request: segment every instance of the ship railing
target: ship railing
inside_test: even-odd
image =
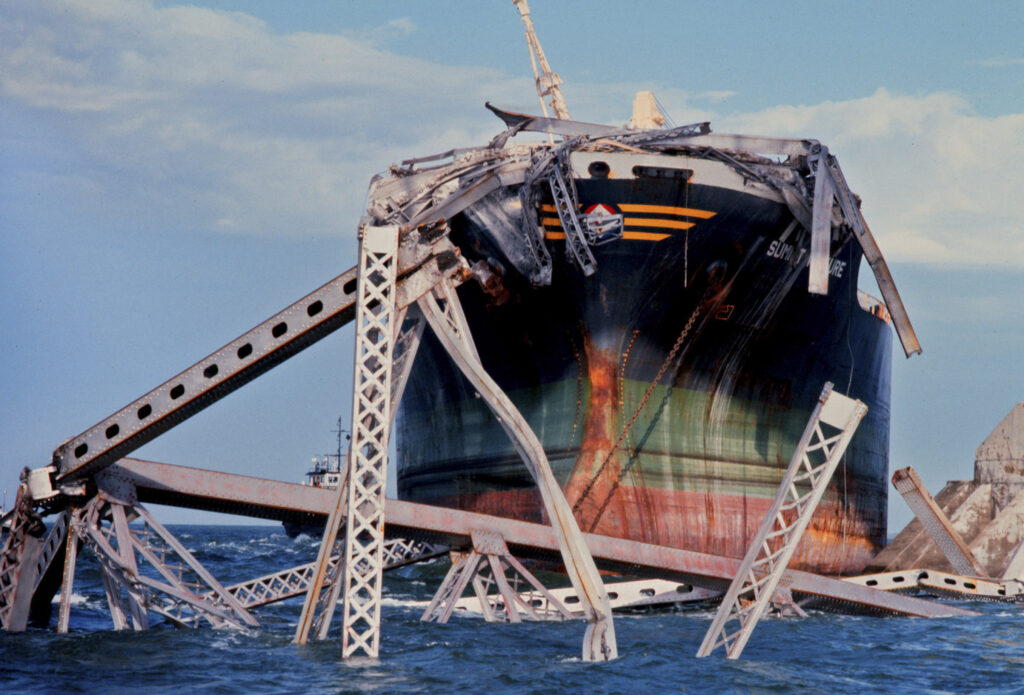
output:
[[[857,293],[858,303],[862,309],[882,320],[887,324],[891,325],[891,316],[885,304],[879,299],[863,291],[858,289]]]

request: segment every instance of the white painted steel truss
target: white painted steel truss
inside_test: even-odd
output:
[[[772,601],[796,606],[778,593],[780,580],[839,462],[867,409],[863,403],[835,392],[831,383],[826,383],[766,516],[753,540],[697,653],[697,657],[706,657],[719,646],[724,646],[728,659],[738,658],[762,615]]]
[[[307,592],[311,579],[316,568],[316,563],[312,562],[256,578],[227,587],[227,591],[237,598],[245,608],[250,609],[294,597]],[[419,541],[400,538],[386,540],[383,551],[385,571],[442,555],[448,551],[447,546],[439,546]],[[340,553],[331,556],[328,566],[327,578],[323,579],[323,587],[327,587],[341,557]]]
[[[524,618],[531,620],[567,620],[575,617],[521,562],[510,553],[503,538],[493,532],[473,532],[472,536],[473,548],[466,553],[452,553],[452,566],[421,618],[425,622],[447,623],[467,587],[471,586],[478,601],[480,611],[487,622],[504,621],[519,623]]]
[[[486,372],[481,364],[456,292],[450,282],[444,280],[432,294],[425,295],[420,301],[420,309],[448,354],[481,396],[510,438],[536,483],[556,537],[567,573],[579,597],[588,625],[584,638],[582,658],[586,661],[602,661],[617,658],[617,647],[609,599],[593,559],[567,501],[550,468],[545,452],[536,435],[508,397]]]
[[[976,577],[984,577],[988,575],[980,565],[967,545],[934,500],[912,467],[907,467],[895,471],[892,476],[893,484],[929,535],[958,574]]]
[[[303,643],[312,628],[318,636],[326,635],[337,592],[343,595],[342,656],[347,658],[359,652],[374,658],[379,652],[384,533],[384,500],[387,471],[387,454],[392,412],[392,369],[397,327],[400,323],[396,303],[399,226],[366,226],[361,229],[356,316],[356,338],[351,438],[345,484],[339,487],[338,499],[328,521],[295,640]],[[330,567],[330,560],[343,516],[345,520],[342,561]],[[335,576],[328,579],[331,588],[323,598],[317,596],[330,568]]]
[[[149,612],[158,613],[178,626],[195,627],[204,621],[214,627],[255,627],[258,622],[196,559],[191,553],[136,500],[130,486],[122,485],[112,494],[102,491],[72,517],[71,524],[75,534],[97,556],[115,630],[144,630],[149,628]],[[71,574],[66,573],[61,597],[71,596],[73,569]],[[142,520],[142,527],[130,527],[129,520]]]

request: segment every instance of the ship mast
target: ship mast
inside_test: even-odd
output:
[[[560,90],[559,86],[562,81],[559,75],[551,70],[534,29],[527,0],[513,0],[521,16],[525,28],[537,90],[544,116],[548,117],[548,110],[544,98],[550,95],[550,106],[555,117],[559,119],[570,119],[568,111]]]

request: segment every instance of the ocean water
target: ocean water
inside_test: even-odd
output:
[[[0,633],[0,693],[446,693],[479,689],[489,693],[805,692],[1024,693],[1024,607],[991,603],[958,603],[981,612],[979,616],[942,619],[883,618],[812,612],[808,618],[762,619],[740,660],[693,657],[713,616],[712,608],[672,609],[615,616],[620,658],[610,663],[584,663],[579,658],[584,622],[488,624],[479,619],[454,617],[447,625],[420,623],[420,614],[449,567],[445,558],[387,573],[380,659],[340,660],[339,613],[330,640],[299,646],[291,643],[301,597],[256,609],[261,628],[248,630],[178,629],[155,618],[147,633],[113,631],[95,561],[86,550],[78,561],[69,635],[57,635],[54,628],[31,628],[24,634]],[[319,541],[305,536],[292,540],[275,527],[171,526],[171,530],[224,585],[314,560]]]

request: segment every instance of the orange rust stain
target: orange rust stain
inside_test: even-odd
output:
[[[585,404],[580,453],[565,490],[566,497],[573,506],[583,498],[576,515],[582,529],[589,530],[600,513],[600,519],[593,532],[620,535],[623,528],[627,527],[629,518],[625,504],[625,497],[617,492],[622,489],[616,485],[626,456],[621,446],[609,457],[618,436],[620,397],[618,379],[618,352],[596,348],[589,336],[584,336],[583,346],[586,359],[586,378],[589,385],[589,398]]]

